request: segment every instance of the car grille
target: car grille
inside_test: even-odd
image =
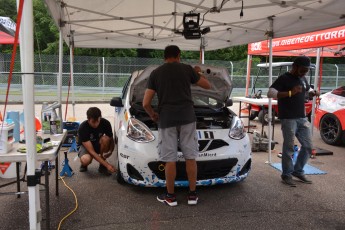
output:
[[[197,171],[198,169],[197,178],[199,180],[203,180],[223,177],[227,175],[236,164],[237,164],[238,160],[237,158],[231,158],[229,159],[216,160],[206,161],[197,161]],[[149,162],[148,165],[152,172],[160,179],[165,180],[165,175],[164,164],[166,163],[159,161],[155,161],[153,162]],[[188,180],[186,172],[185,162],[176,162],[176,167],[177,171],[176,180]]]

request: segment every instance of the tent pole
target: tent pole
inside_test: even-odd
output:
[[[233,80],[233,62],[231,61],[229,61],[231,66],[231,75],[230,78],[232,82]]]
[[[73,31],[71,31],[70,49],[70,69],[71,79],[72,95],[72,100],[73,116],[73,120],[75,117],[75,103],[74,86],[74,72],[73,68],[74,64],[74,54],[73,50],[74,48],[74,44]]]
[[[335,87],[337,90],[338,86],[338,81],[339,73],[339,69],[337,64],[335,64],[336,70],[336,74],[337,72],[336,77],[336,87]]]
[[[27,178],[35,178],[36,158],[36,138],[35,121],[34,102],[34,55],[33,48],[34,50],[33,41],[33,4],[32,0],[27,0],[23,7],[23,16],[22,25],[20,29],[20,41],[21,57],[22,71],[26,74],[22,74],[23,90],[23,101],[25,113],[24,114],[25,134],[27,153]],[[41,229],[40,223],[42,219],[40,203],[39,185],[29,184],[28,183],[29,206],[29,219],[30,229]],[[19,1],[17,3],[19,6]]]
[[[62,29],[60,26],[59,35],[59,69],[59,75],[57,80],[58,92],[58,101],[61,106],[62,100],[62,74],[63,50],[63,38]],[[59,114],[59,115],[62,120],[61,114]],[[60,109],[61,111],[61,108]]]
[[[102,57],[102,85],[103,99],[104,99],[105,84],[105,59],[106,58]]]
[[[319,72],[320,66],[320,60],[321,48],[317,48],[317,52],[316,65],[314,81],[314,87],[315,89],[318,85]],[[312,137],[313,136],[314,122],[315,111],[316,97],[313,97],[312,107],[311,122],[310,128],[311,132]]]
[[[201,37],[200,52],[200,60],[201,64],[204,64],[204,57],[205,43],[205,38],[203,37]]]
[[[268,103],[269,101],[268,112],[268,117],[269,115],[268,121],[268,140],[269,138],[268,149],[269,152],[268,157],[268,162],[265,162],[270,164],[271,162],[271,157],[272,149],[271,151],[272,141],[272,98],[269,98]],[[268,34],[269,38],[269,86],[273,85],[272,84],[272,62],[273,56],[272,58],[273,49],[272,45],[273,35],[273,18],[271,17],[269,18],[270,26],[270,30]]]
[[[247,74],[246,85],[245,96],[248,96],[248,92],[249,84],[251,80],[251,69],[252,59],[252,55],[247,55]]]

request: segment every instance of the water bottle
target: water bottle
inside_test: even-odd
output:
[[[293,150],[294,150],[293,157],[293,164],[295,164],[296,163],[299,151],[299,149],[297,145],[294,145]]]
[[[44,102],[42,103],[41,118],[42,128],[42,132],[46,134],[50,133],[50,125],[51,115],[52,117],[51,111],[47,110],[48,106],[49,108],[48,102]]]
[[[50,134],[55,135],[53,134],[57,134],[57,129],[56,118],[56,114],[54,113],[52,113],[52,115],[50,119]]]

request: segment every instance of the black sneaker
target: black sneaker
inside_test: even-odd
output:
[[[162,194],[158,196],[157,195],[157,200],[160,202],[164,203],[172,207],[175,206],[177,206],[178,202],[177,204],[176,196],[175,194],[171,194],[165,193],[163,194]]]
[[[292,173],[292,177],[293,176],[297,178],[303,182],[304,183],[308,184],[312,184],[312,181],[307,179],[305,176],[306,175],[295,174],[297,173]]]
[[[88,170],[87,166],[85,166],[81,165],[79,171],[82,172],[86,172]]]
[[[99,169],[98,167],[98,172],[107,176],[110,176],[111,174],[107,169],[106,167],[100,164]]]
[[[292,187],[296,187],[296,185],[291,176],[281,176],[282,180],[283,183],[288,185]]]
[[[188,205],[196,205],[198,200],[198,197],[196,191],[190,192],[192,191],[189,191],[188,196]]]

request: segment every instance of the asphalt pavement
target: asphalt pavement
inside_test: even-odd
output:
[[[165,188],[149,188],[118,184],[114,175],[108,177],[97,173],[98,164],[93,162],[88,171],[83,173],[79,172],[79,162],[74,151],[68,154],[70,165],[74,172],[73,176],[64,178],[65,182],[75,193],[78,205],[77,210],[63,221],[60,229],[94,229],[98,230],[123,229],[252,229],[345,229],[345,179],[344,175],[345,155],[344,146],[331,146],[324,143],[321,139],[317,130],[314,130],[313,142],[315,147],[331,151],[334,155],[316,156],[307,163],[327,173],[323,175],[308,175],[314,184],[306,184],[297,182],[297,187],[293,188],[283,184],[280,179],[280,171],[274,168],[267,162],[270,158],[268,152],[254,152],[252,168],[250,174],[246,180],[239,183],[213,186],[209,187],[198,187],[199,201],[197,206],[187,206],[187,188],[176,188],[177,198],[179,203],[178,207],[170,207],[156,201],[156,195],[164,192]],[[22,194],[21,198],[12,195],[0,195],[0,229],[29,229],[28,210],[28,194]],[[53,169],[50,182],[51,229],[57,229],[61,220],[75,208],[75,198],[71,191],[60,181],[60,195],[55,197],[54,173]],[[73,114],[73,108],[69,105],[67,118],[73,116],[80,121],[86,119],[86,109],[91,106],[97,106],[102,109],[103,116],[113,122],[113,109],[108,103],[100,104],[80,104],[76,103]],[[271,156],[271,162],[281,162],[277,155],[282,147],[282,142],[279,119],[275,126],[275,138],[276,144]],[[44,216],[46,211],[45,207],[44,190],[40,194],[43,219],[41,223],[42,229],[46,229]],[[0,192],[10,192],[16,190],[16,185],[0,188]],[[8,105],[7,110],[22,110],[22,105]],[[41,105],[36,105],[36,116],[40,114]],[[253,123],[260,131],[261,125],[255,120]],[[11,180],[0,178],[0,185]],[[21,183],[21,190],[26,191],[26,183]],[[238,113],[238,104],[234,104],[233,111]],[[116,162],[113,155],[110,162]],[[61,151],[60,159],[62,163],[63,155]]]

